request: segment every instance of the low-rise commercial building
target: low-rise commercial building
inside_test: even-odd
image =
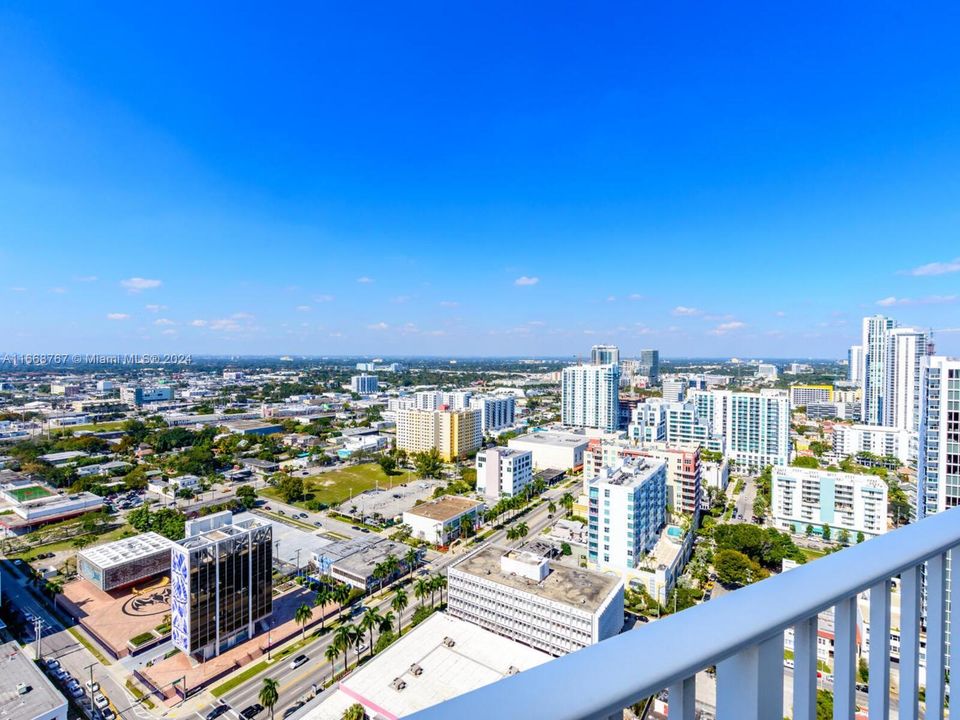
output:
[[[804,533],[809,524],[815,533],[820,535],[823,527],[829,527],[833,536],[843,530],[855,537],[861,531],[867,538],[887,532],[887,486],[884,480],[873,475],[865,475],[789,466],[773,468],[771,509],[775,526],[796,533]]]
[[[80,575],[100,589],[107,592],[128,586],[169,571],[171,552],[174,542],[154,532],[147,532],[142,534],[93,547],[82,549],[77,556],[77,565]]]
[[[8,642],[0,646],[0,703],[0,712],[5,720],[67,720],[68,710],[68,702],[62,694],[21,648],[17,642]]]
[[[859,424],[854,426],[838,424],[834,426],[832,437],[834,454],[841,458],[866,453],[879,457],[895,457],[903,464],[907,464],[916,459],[917,447],[917,434],[901,428]]]
[[[530,553],[487,546],[449,568],[448,575],[448,613],[555,656],[565,655],[618,634],[623,624],[623,580],[617,576],[559,564]]]
[[[578,469],[584,464],[584,452],[588,445],[590,439],[584,435],[575,433],[551,432],[532,432],[507,441],[509,448],[522,451],[529,451],[532,456],[534,469],[538,470],[551,468],[568,471]]]
[[[483,506],[481,502],[458,496],[447,495],[434,500],[423,503],[403,513],[403,522],[412,529],[412,537],[442,546],[461,536],[461,523],[469,523],[474,528],[479,524],[480,518],[479,514]]]

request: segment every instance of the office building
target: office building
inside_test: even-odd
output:
[[[667,403],[663,404],[664,420],[664,436],[662,440],[671,446],[688,445],[699,445],[710,450],[723,452],[724,448],[724,437],[713,432],[709,421],[699,413],[695,404],[691,402],[682,403]]]
[[[916,455],[916,435],[900,428],[859,424],[851,425],[838,424],[833,426],[832,439],[833,450],[838,459],[868,454],[881,458],[896,458],[902,466],[909,464]]]
[[[466,458],[478,450],[482,443],[482,432],[481,411],[476,409],[453,410],[439,409],[437,410],[405,410],[397,412],[397,447],[410,452],[424,452],[435,448],[445,461]]]
[[[373,394],[379,392],[379,384],[377,375],[369,375],[364,373],[360,375],[352,376],[350,385],[352,392],[362,395]]]
[[[659,350],[653,349],[645,349],[640,351],[639,365],[637,369],[638,373],[646,376],[649,385],[655,385],[659,382],[660,376],[660,365]]]
[[[403,523],[409,526],[412,531],[411,536],[416,539],[423,540],[436,545],[445,546],[462,535],[463,526],[467,524],[475,528],[480,524],[480,513],[483,507],[481,502],[458,496],[447,495],[415,506],[403,514]]]
[[[174,389],[171,387],[152,387],[130,386],[125,386],[120,388],[120,398],[123,402],[137,406],[156,402],[171,401],[174,397]]]
[[[664,402],[683,402],[687,388],[687,379],[681,376],[667,376],[662,383],[662,397]]]
[[[524,644],[556,656],[573,652],[618,634],[623,625],[623,580],[615,576],[555,563],[529,552],[513,551],[489,545],[451,566],[448,572],[448,613]]]
[[[585,436],[573,433],[549,432],[533,432],[508,440],[508,448],[522,451],[529,451],[532,456],[533,465],[535,470],[553,469],[566,471],[575,470],[582,466],[584,461],[584,452],[590,439]]]
[[[68,701],[60,691],[28,655],[29,647],[21,648],[18,642],[12,641],[0,645],[0,695],[0,712],[5,720],[68,720]]]
[[[616,431],[619,426],[619,389],[620,369],[618,364],[606,364],[604,365],[578,365],[564,368],[562,372],[561,387],[561,417],[563,425],[574,427],[596,428],[608,431]]]
[[[257,519],[247,519],[234,524],[227,513],[203,518],[204,523],[194,526],[199,533],[178,542],[171,549],[171,618],[173,646],[189,655],[206,660],[254,636],[257,632],[257,624],[272,613],[272,529],[270,523]]]
[[[594,345],[591,350],[591,364],[596,365],[602,365],[619,364],[620,360],[619,349],[616,345]]]
[[[896,320],[878,315],[864,318],[862,324],[862,347],[860,376],[863,387],[862,406],[861,416],[865,424],[874,425],[883,425],[884,411],[884,399],[887,389],[887,378],[886,371],[888,350],[887,346],[888,334],[896,325]]]
[[[769,363],[758,363],[756,370],[756,377],[768,380],[776,380],[778,377],[778,370],[777,366]]]
[[[790,394],[790,402],[793,407],[806,406],[816,403],[829,403],[834,401],[834,390],[832,385],[792,385],[789,390]]]
[[[913,432],[918,431],[919,421],[920,377],[922,359],[932,354],[933,348],[929,333],[915,328],[899,327],[889,331],[887,337],[887,355],[885,363],[886,385],[884,396],[882,425],[899,428]]]
[[[633,408],[630,422],[627,429],[627,436],[634,444],[643,444],[665,440],[666,434],[666,404],[658,399],[649,399]]]
[[[858,385],[862,383],[862,375],[864,367],[863,350],[863,345],[852,345],[848,351],[848,365],[847,376],[849,381]]]
[[[768,465],[783,466],[788,464],[790,448],[790,400],[786,390],[764,389],[757,393],[737,392],[726,390],[694,391],[690,393],[690,398],[696,408],[697,419],[707,419],[711,434],[723,436],[723,454],[739,466],[758,471]],[[673,443],[668,432],[667,441]]]
[[[80,550],[77,554],[77,568],[80,575],[99,589],[107,592],[132,585],[158,575],[166,573],[170,570],[172,541],[154,532],[147,532],[135,536]]]
[[[513,395],[506,395],[502,396],[474,396],[469,399],[469,408],[481,411],[481,428],[484,435],[513,426],[515,419],[515,399]]]
[[[644,555],[652,550],[666,521],[666,509],[667,499],[665,462],[628,457],[613,467],[603,467],[590,483],[588,492],[589,508],[588,512],[589,532],[588,559],[601,567],[608,567],[620,570],[630,570],[640,566]]]
[[[494,503],[501,497],[513,497],[521,494],[533,479],[533,457],[531,452],[501,447],[494,447],[478,452],[476,460],[477,483],[476,487],[477,493],[483,495]]]
[[[775,527],[802,535],[811,524],[815,534],[821,534],[824,526],[829,527],[832,539],[836,540],[840,531],[846,531],[852,543],[860,532],[868,539],[887,531],[887,485],[883,479],[872,475],[857,474],[787,466],[773,468],[771,510]]]

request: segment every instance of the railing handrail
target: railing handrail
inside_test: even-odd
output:
[[[566,720],[611,716],[634,703],[777,634],[855,594],[960,545],[960,508],[954,508],[824,557],[723,596],[482,687],[409,716],[413,720],[519,718],[539,717]]]

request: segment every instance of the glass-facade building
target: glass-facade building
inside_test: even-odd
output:
[[[226,524],[182,541],[173,548],[171,566],[171,608],[173,645],[185,652],[205,659],[215,656],[256,634],[256,623],[272,613],[272,530],[269,523],[256,520],[248,520],[235,524]]]

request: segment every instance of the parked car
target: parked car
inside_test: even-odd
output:
[[[84,683],[85,688],[89,691],[95,693],[99,691],[100,689],[99,683],[96,681],[91,681],[89,680]]]
[[[74,699],[79,698],[84,695],[84,691],[82,687],[78,684],[68,686],[68,692]]]
[[[48,669],[52,671],[57,668],[60,668],[61,666],[60,662],[54,658],[47,658],[45,661]]]
[[[102,693],[96,692],[93,697],[94,704],[97,709],[102,710],[109,706],[109,701]]]
[[[249,706],[240,712],[240,716],[245,720],[251,720],[263,711],[263,707],[260,703],[256,703],[250,706]]]
[[[323,524],[319,521],[314,521],[314,523],[313,524],[318,527],[321,527],[322,525]]]
[[[309,660],[308,656],[304,654],[300,654],[293,659],[290,663],[290,668],[295,669],[305,664]]]
[[[229,710],[230,706],[225,703],[221,703],[206,714],[206,720],[215,720]]]
[[[110,707],[105,707],[101,712],[103,720],[116,720],[116,715]]]

